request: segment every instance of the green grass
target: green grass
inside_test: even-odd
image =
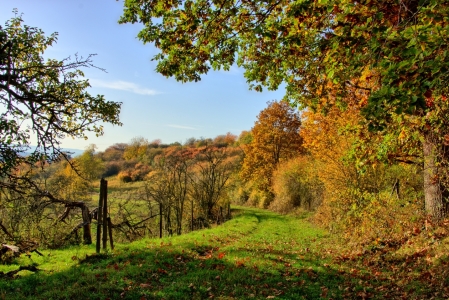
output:
[[[99,256],[95,255],[95,246],[81,246],[55,251],[43,251],[45,257],[39,257],[32,254],[31,258],[23,257],[17,262],[21,265],[36,263],[41,271],[35,274],[24,270],[17,279],[0,279],[0,299],[209,299],[331,299],[383,298],[388,295],[395,297],[400,294],[388,294],[391,290],[410,293],[415,299],[428,298],[423,296],[432,291],[417,282],[401,287],[394,286],[385,290],[380,288],[395,282],[387,276],[391,270],[377,277],[373,275],[369,266],[365,266],[363,257],[347,260],[337,253],[335,241],[325,232],[312,226],[306,219],[279,215],[268,211],[246,208],[238,208],[233,219],[220,226],[183,235],[178,237],[159,239],[147,239],[125,245],[118,245],[114,251]],[[0,266],[0,271],[6,272],[18,268],[18,265]]]

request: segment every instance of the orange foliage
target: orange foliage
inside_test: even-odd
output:
[[[343,158],[351,148],[356,137],[352,132],[356,131],[360,118],[359,111],[354,107],[350,107],[344,112],[333,106],[326,115],[309,111],[303,113],[303,124],[301,133],[304,143],[304,147],[313,157],[321,162],[325,167],[325,171],[319,174],[321,180],[325,181],[328,189],[332,189],[341,185],[356,184],[357,178],[357,171],[356,167],[345,162]]]
[[[229,132],[225,135],[218,135],[218,136],[214,138],[213,143],[214,145],[221,146],[231,146],[236,142],[237,138],[237,136]]]
[[[140,181],[145,179],[146,175],[150,172],[150,167],[147,165],[142,163],[138,163],[131,169],[124,170],[118,173],[118,177],[121,181],[126,182]]]
[[[299,154],[302,148],[302,141],[299,133],[301,122],[297,111],[284,102],[269,102],[267,108],[260,113],[254,127],[251,129],[252,141],[243,147],[245,156],[241,172],[241,176],[247,181],[252,181],[260,190],[269,191],[271,188],[271,180],[273,172],[281,161],[291,158]]]
[[[372,240],[381,237],[397,237],[413,226],[413,222],[416,218],[415,214],[419,207],[416,202],[417,192],[422,185],[417,174],[416,167],[397,164],[390,166],[376,162],[377,151],[385,147],[390,157],[404,157],[397,138],[392,137],[388,144],[382,144],[386,141],[384,134],[368,132],[360,114],[360,109],[365,105],[364,96],[360,94],[348,93],[346,100],[346,108],[342,109],[324,102],[317,109],[323,109],[326,113],[307,111],[303,113],[303,120],[301,133],[306,151],[318,162],[314,165],[318,177],[324,187],[322,204],[318,209],[314,217],[315,221],[337,231],[344,232],[354,238]],[[392,186],[399,178],[401,183],[401,196],[392,193]]]

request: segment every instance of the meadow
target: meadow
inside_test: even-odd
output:
[[[446,299],[449,294],[448,258],[444,255],[449,248],[449,239],[445,237],[438,239],[437,233],[430,245],[427,231],[425,235],[416,235],[401,244],[391,245],[384,241],[365,249],[351,247],[310,223],[307,213],[287,216],[264,210],[242,207],[233,207],[233,218],[222,225],[178,236],[159,239],[144,239],[128,244],[118,244],[114,250],[95,255],[95,245],[74,246],[58,250],[44,250],[41,257],[33,253],[18,259],[12,264],[0,266],[0,271],[4,272],[0,284],[0,299],[383,299],[387,298],[406,299]],[[35,264],[38,272],[20,271],[13,280],[4,274],[21,266]]]

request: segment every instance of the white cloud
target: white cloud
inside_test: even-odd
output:
[[[171,124],[170,125],[166,125],[169,127],[182,129],[193,130],[198,130],[197,128],[186,126]]]
[[[148,95],[152,96],[157,94],[161,93],[155,90],[142,87],[136,84],[131,82],[121,81],[111,81],[111,82],[95,79],[90,79],[89,81],[92,86],[95,87],[105,88],[112,89],[127,91],[138,94],[144,95]]]

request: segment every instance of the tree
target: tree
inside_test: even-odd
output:
[[[103,161],[95,155],[95,145],[91,143],[82,154],[68,161],[63,160],[58,163],[53,163],[50,165],[53,169],[53,173],[48,180],[47,184],[42,185],[42,188],[49,192],[55,197],[60,199],[64,199],[68,201],[87,201],[91,200],[91,193],[93,189],[93,181],[100,180],[105,168]],[[37,172],[36,175],[41,176],[42,172]],[[50,168],[45,166],[44,170]]]
[[[165,226],[170,235],[172,233],[172,222],[171,213],[174,212],[175,219],[174,222],[176,234],[180,235],[182,232],[183,218],[188,195],[189,181],[189,177],[191,165],[191,152],[187,149],[179,146],[167,147],[162,153],[155,157],[154,170],[147,175],[148,180],[145,184],[145,190],[148,198],[157,202],[160,206],[160,214],[165,216]]]
[[[119,118],[121,103],[106,101],[102,95],[92,96],[85,90],[90,86],[88,80],[83,79],[84,75],[80,68],[93,67],[91,54],[86,59],[75,55],[74,59],[68,58],[60,61],[53,59],[44,60],[43,55],[46,49],[57,41],[57,33],[46,37],[43,31],[37,28],[24,25],[21,16],[17,15],[5,23],[5,27],[0,27],[0,101],[2,108],[0,114],[0,188],[2,207],[13,208],[19,202],[21,207],[27,207],[29,211],[34,211],[41,216],[32,219],[30,228],[40,228],[40,221],[47,220],[47,213],[52,219],[57,208],[66,207],[65,211],[58,219],[62,221],[66,219],[71,209],[76,207],[81,208],[83,222],[73,230],[84,227],[84,239],[86,243],[91,243],[89,209],[84,202],[60,198],[54,195],[45,188],[45,184],[36,179],[35,175],[39,168],[45,168],[49,163],[64,160],[71,165],[70,156],[61,149],[61,140],[65,138],[87,138],[87,133],[93,133],[99,136],[103,134],[103,127],[99,122],[108,122],[115,125],[121,125]],[[15,242],[26,239],[34,239],[35,236],[21,232],[15,232],[17,223],[25,222],[26,214],[19,213],[19,218],[11,219],[11,228],[14,236],[7,234],[8,228],[2,227],[3,232]],[[30,147],[35,143],[35,148]]]
[[[238,138],[237,144],[240,145],[244,145],[248,144],[252,142],[252,136],[250,131],[247,131],[245,130],[241,132]]]
[[[214,215],[214,210],[221,199],[223,198],[228,187],[227,185],[238,163],[237,156],[238,158],[238,152],[230,148],[211,146],[213,147],[207,146],[206,147],[198,148],[194,154],[194,158],[196,162],[193,168],[193,172],[190,176],[190,184],[192,188],[192,197],[199,202],[202,212],[204,218],[212,219]]]
[[[100,157],[96,156],[95,151],[97,145],[91,144],[85,150],[81,155],[73,159],[75,163],[74,162],[74,166],[80,171],[80,175],[85,179],[90,181],[99,180],[104,172],[105,166],[103,162]]]
[[[17,16],[6,22],[4,27],[0,27],[0,101],[3,108],[0,117],[0,187],[17,191],[27,192],[31,186],[36,192],[39,187],[24,174],[20,174],[14,171],[22,163],[33,167],[36,162],[42,160],[51,161],[64,157],[68,159],[68,155],[60,149],[61,140],[66,137],[87,139],[87,133],[92,132],[98,136],[103,134],[103,126],[98,122],[108,122],[120,126],[119,117],[121,103],[106,101],[102,95],[93,96],[85,91],[90,86],[88,80],[83,79],[82,67],[92,67],[91,55],[84,59],[75,55],[74,61],[69,58],[61,61],[50,59],[44,62],[43,52],[57,40],[56,32],[47,38],[41,29],[24,25],[21,16]],[[36,143],[36,148],[31,150],[31,143]],[[27,151],[32,153],[27,156]]]
[[[219,135],[214,138],[213,143],[215,145],[219,147],[222,147],[231,146],[236,142],[237,138],[237,136],[229,132],[225,135]]]
[[[134,137],[129,144],[125,149],[123,156],[126,160],[131,160],[135,159],[139,160],[143,160],[146,154],[148,149],[149,143],[147,139],[143,137]]]
[[[169,210],[173,209],[176,221],[176,232],[179,236],[182,232],[182,227],[184,211],[188,196],[188,186],[191,164],[191,155],[190,151],[181,147],[172,147],[167,149],[163,155],[159,159],[158,171],[163,172],[164,176],[164,183],[168,191],[166,197],[166,201],[168,201],[170,205],[166,205]],[[168,216],[170,215],[170,211],[168,211]],[[169,216],[167,220],[171,220]]]
[[[393,114],[414,116],[422,119],[419,123],[423,151],[425,204],[427,212],[436,220],[441,220],[446,213],[441,182],[441,169],[437,160],[443,158],[441,133],[442,118],[431,117],[448,94],[449,59],[447,55],[449,28],[446,23],[449,12],[449,2],[437,0],[421,1],[351,1],[347,0],[331,1],[314,0],[306,1],[268,0],[231,1],[223,0],[171,1],[157,0],[151,1],[127,0],[121,22],[141,22],[145,26],[137,36],[145,43],[154,43],[161,51],[154,58],[158,63],[156,70],[166,76],[173,76],[180,81],[197,81],[212,68],[227,70],[235,63],[244,68],[246,77],[252,88],[260,91],[263,85],[273,90],[284,83],[286,87],[286,99],[293,103],[313,108],[329,94],[329,83],[333,83],[338,95],[333,105],[345,106],[345,96],[349,87],[368,92],[368,98],[362,111],[367,125],[371,130],[389,130]],[[377,73],[372,79],[377,83],[368,87],[358,80],[366,70]]]
[[[124,143],[117,143],[113,145],[108,147],[104,152],[100,153],[103,160],[108,162],[112,161],[116,161],[123,160],[123,155],[125,151],[128,146],[128,144]]]
[[[248,144],[244,146],[245,157],[243,163],[241,174],[244,179],[255,181],[260,189],[268,191],[271,189],[271,184],[272,174],[281,160],[285,160],[297,156],[301,152],[302,142],[299,132],[301,123],[298,112],[285,102],[269,102],[267,108],[261,111],[254,126],[251,130],[252,141]]]

